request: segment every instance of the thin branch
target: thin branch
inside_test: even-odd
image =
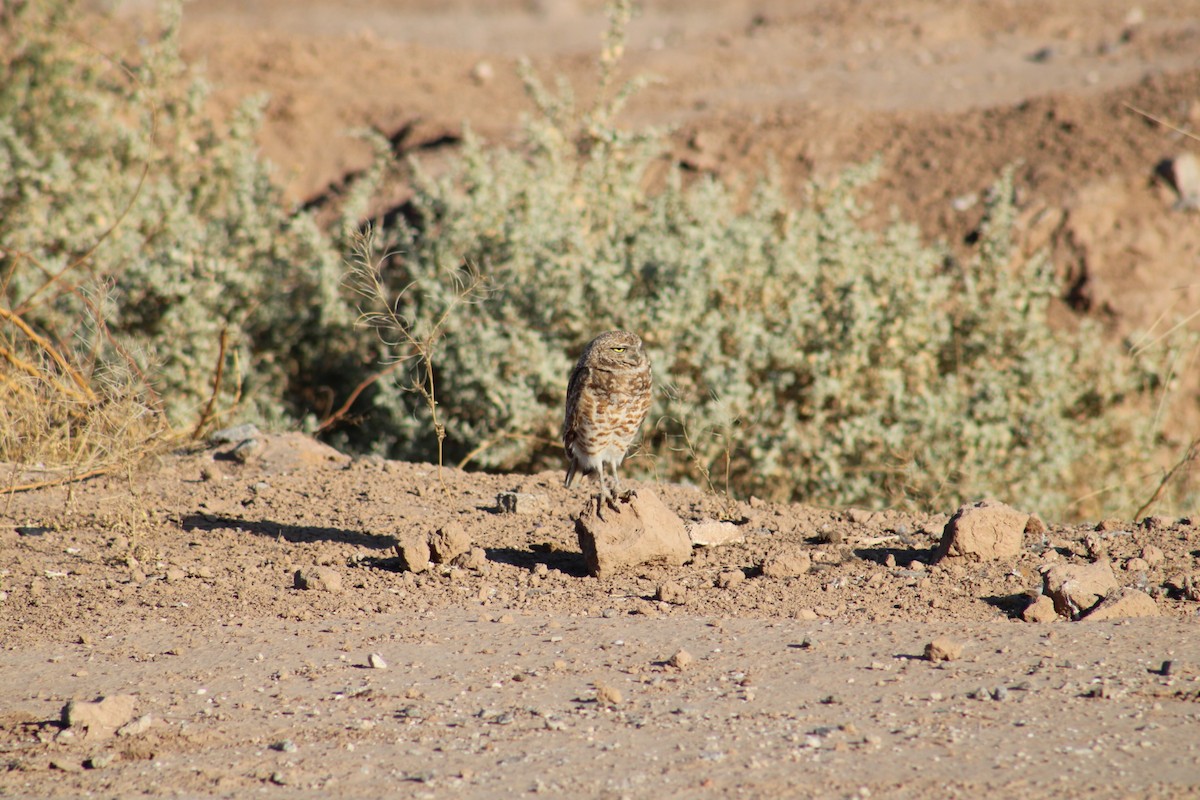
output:
[[[316,432],[321,433],[326,431],[347,414],[362,392],[379,380],[389,375],[405,363],[404,360],[398,360],[383,369],[371,375],[359,383],[352,391],[340,407],[329,415],[318,425]]]
[[[219,340],[219,349],[213,382],[212,392],[204,410],[191,434],[191,440],[197,440],[203,428],[211,421],[215,405],[222,385],[228,336],[228,326],[222,328]]]
[[[1134,112],[1172,131],[1197,141],[1200,141],[1200,137],[1188,131],[1181,129],[1174,125],[1129,103],[1126,102],[1121,104],[1129,110]]]

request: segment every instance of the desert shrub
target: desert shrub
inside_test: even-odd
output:
[[[962,500],[991,494],[1054,514],[1082,511],[1070,502],[1080,487],[1118,483],[1126,464],[1122,449],[1148,441],[1144,417],[1130,413],[1128,400],[1149,387],[1151,374],[1086,320],[1070,331],[1049,326],[1046,311],[1058,288],[1044,258],[1018,259],[1013,247],[1015,211],[1010,171],[992,188],[984,227],[972,259],[960,264],[900,221],[874,232],[862,222],[855,192],[877,169],[869,164],[805,188],[798,204],[771,178],[741,193],[708,178],[687,182],[675,171],[661,190],[647,191],[646,174],[662,155],[663,137],[624,133],[612,121],[623,94],[604,91],[620,39],[609,38],[597,105],[579,112],[566,88],[554,93],[529,83],[539,112],[529,119],[519,148],[489,147],[468,135],[458,167],[436,178],[418,173],[410,215],[388,232],[398,253],[387,265],[394,286],[421,285],[399,300],[405,318],[419,326],[452,298],[464,262],[475,266],[488,284],[487,300],[446,321],[437,369],[448,446],[490,468],[521,469],[559,465],[557,436],[568,370],[584,342],[602,329],[626,327],[647,339],[659,389],[643,447],[629,467],[663,479],[696,479],[698,465],[720,476],[726,465],[738,490],[831,505],[951,507]],[[419,457],[422,442],[412,429],[391,430],[390,445],[400,454]],[[415,429],[426,423],[415,405],[405,423]],[[1100,500],[1128,503],[1130,496],[1110,491]]]
[[[352,373],[368,354],[353,330],[354,313],[341,284],[342,245],[320,230],[307,215],[286,209],[253,142],[261,101],[249,101],[226,121],[214,120],[205,110],[206,87],[184,65],[177,52],[178,8],[167,14],[163,29],[127,64],[104,55],[72,30],[75,2],[57,0],[10,4],[0,11],[0,303],[80,365],[93,364],[103,374],[121,370],[142,376],[172,427],[187,428],[234,410],[241,417],[277,423],[303,416],[306,387],[319,385],[323,374]]]
[[[1100,506],[1069,505],[1078,487],[1126,486],[1122,448],[1144,444],[1150,417],[1127,411],[1153,384],[1154,374],[1084,321],[1070,331],[1049,327],[1045,310],[1056,289],[1047,263],[1015,254],[1011,175],[1002,176],[991,194],[986,225],[972,259],[958,264],[900,221],[877,231],[862,223],[855,193],[877,168],[870,164],[794,193],[770,177],[745,190],[670,170],[663,186],[647,179],[663,162],[666,138],[658,131],[623,131],[614,118],[636,85],[614,86],[628,4],[619,2],[601,57],[596,103],[580,109],[565,84],[551,92],[526,72],[534,108],[517,147],[491,147],[468,134],[460,158],[436,176],[413,164],[412,200],[381,233],[381,252],[356,255],[356,231],[373,181],[356,186],[340,219],[322,231],[309,215],[285,208],[253,143],[259,105],[250,101],[227,121],[212,120],[205,112],[205,87],[179,60],[174,16],[129,66],[104,57],[71,33],[72,0],[9,4],[0,10],[0,383],[5,441],[29,444],[0,455],[18,461],[61,451],[55,440],[126,437],[133,452],[166,428],[191,432],[229,417],[308,425],[349,397],[359,397],[328,434],[337,444],[409,458],[437,458],[443,432],[447,454],[493,469],[531,469],[562,465],[558,434],[568,371],[583,344],[600,330],[622,326],[642,333],[653,355],[659,390],[646,438],[629,471],[671,480],[729,477],[737,491],[835,505],[947,507],[989,493],[1048,513],[1089,513]],[[358,298],[342,276],[355,258],[380,280],[378,296]],[[360,314],[404,326],[405,336],[390,336],[354,323]],[[1097,495],[1105,504],[1127,503],[1128,490]]]

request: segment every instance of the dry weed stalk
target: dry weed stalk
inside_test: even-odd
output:
[[[670,447],[677,452],[685,452],[688,459],[703,478],[706,490],[718,500],[723,518],[731,520],[738,516],[731,488],[731,473],[733,456],[732,429],[737,423],[736,419],[730,420],[722,424],[717,428],[710,428],[708,432],[712,437],[720,442],[720,457],[723,463],[723,489],[718,489],[713,481],[709,460],[700,453],[689,429],[688,418],[684,417],[663,417],[656,424],[656,428],[669,421],[679,427],[678,438],[682,439],[683,447]]]
[[[360,322],[375,329],[382,343],[391,353],[389,366],[363,383],[368,384],[404,365],[415,361],[408,388],[422,398],[429,413],[437,444],[438,483],[448,493],[443,474],[443,449],[446,432],[439,410],[435,364],[435,355],[447,321],[461,305],[478,302],[484,295],[484,277],[468,262],[454,277],[455,288],[449,299],[436,315],[409,316],[401,308],[410,294],[423,292],[420,280],[413,280],[393,296],[382,276],[382,266],[396,253],[386,252],[376,259],[375,234],[370,225],[355,235],[350,277],[353,288],[376,308],[360,311]],[[367,387],[363,385],[356,388],[356,393]],[[347,406],[343,405],[338,414],[343,414]]]
[[[1163,476],[1149,499],[1144,502],[1134,514],[1133,519],[1141,519],[1147,511],[1159,501],[1177,475],[1182,471],[1191,472],[1191,465],[1200,459],[1200,435],[1192,439],[1181,458],[1172,465]]]

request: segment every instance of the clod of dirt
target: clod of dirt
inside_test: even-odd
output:
[[[723,589],[729,589],[741,583],[746,579],[743,570],[727,570],[719,573],[716,579],[716,587]]]
[[[763,576],[773,578],[783,578],[796,577],[807,573],[811,567],[812,560],[808,553],[797,546],[785,546],[777,549],[769,554],[764,561],[761,568]]]
[[[962,557],[975,561],[1015,557],[1020,554],[1025,530],[1030,518],[1028,513],[1018,511],[1005,504],[989,500],[985,500],[978,503],[960,507],[947,523],[933,560],[935,564],[948,557]]]
[[[342,579],[340,574],[334,569],[330,567],[319,566],[305,569],[299,569],[295,572],[294,579],[295,588],[304,590],[323,591],[334,593],[340,593],[342,589]]]
[[[1033,601],[1022,613],[1022,617],[1026,622],[1035,623],[1042,623],[1053,622],[1059,618],[1052,599],[1045,595],[1038,595]]]
[[[596,695],[596,702],[601,705],[608,706],[616,706],[621,704],[624,699],[620,690],[606,683],[596,681],[594,684]]]
[[[431,563],[431,552],[428,536],[423,533],[414,531],[408,531],[399,535],[394,549],[402,564],[403,568],[411,572],[418,573],[428,570]]]
[[[1137,589],[1127,587],[1111,591],[1083,618],[1089,621],[1099,621],[1123,618],[1138,617],[1151,617],[1160,615],[1156,602],[1147,594]]]
[[[149,730],[153,722],[152,715],[146,714],[119,727],[116,731],[117,736],[128,737],[140,735]]]
[[[686,604],[687,600],[687,589],[682,584],[672,581],[667,581],[660,585],[656,592],[656,599],[668,603],[678,605]]]
[[[688,526],[688,537],[694,546],[714,547],[744,541],[744,536],[738,526],[730,522],[724,521],[706,520]]]
[[[451,562],[453,566],[480,572],[487,570],[488,566],[488,561],[486,551],[480,547],[471,547],[469,551],[455,557]]]
[[[1151,567],[1157,566],[1163,562],[1165,557],[1163,550],[1161,548],[1151,545],[1147,545],[1141,549],[1141,558]]]
[[[1110,564],[1106,559],[1088,564],[1058,564],[1042,568],[1043,593],[1052,599],[1056,612],[1060,615],[1077,618],[1091,609],[1111,591],[1117,589],[1118,585]]]
[[[674,653],[668,661],[668,665],[680,670],[684,670],[695,662],[694,656],[684,649],[680,649]]]
[[[524,515],[541,513],[549,510],[549,502],[547,496],[543,494],[524,493],[510,491],[497,494],[497,506],[503,513],[520,514]]]
[[[430,559],[435,563],[443,564],[448,563],[456,557],[468,553],[471,548],[471,539],[461,524],[455,522],[451,522],[430,535],[428,540]]]
[[[86,728],[88,739],[96,739],[107,738],[115,733],[117,729],[129,722],[133,718],[136,701],[132,695],[113,695],[92,701],[71,700],[63,709],[62,719],[67,728]]]
[[[964,650],[964,644],[944,637],[940,637],[926,644],[924,653],[924,657],[931,662],[952,661],[961,658]]]
[[[1047,533],[1048,529],[1044,521],[1036,514],[1030,514],[1025,526],[1024,533],[1033,536],[1041,536]]]
[[[628,567],[649,563],[663,563],[676,566],[686,563],[691,557],[692,549],[683,521],[651,491],[642,488],[637,494],[618,500],[615,508],[605,505],[601,511],[593,505],[575,521],[578,540],[590,575],[606,577]]]

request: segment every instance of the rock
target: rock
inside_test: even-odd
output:
[[[254,438],[249,438],[240,442],[229,452],[229,456],[235,461],[242,464],[248,463],[253,458],[265,449],[265,445],[260,439]]]
[[[541,513],[549,510],[549,501],[547,496],[543,494],[524,493],[508,491],[497,494],[497,506],[503,513],[520,514],[524,515]]]
[[[710,547],[742,542],[745,538],[738,526],[730,522],[722,521],[708,520],[689,525],[687,530],[689,539],[694,546],[701,546]]]
[[[334,568],[323,566],[309,568],[296,570],[294,577],[294,585],[297,589],[338,593],[342,591],[342,577]]]
[[[133,718],[136,701],[132,695],[113,695],[92,701],[71,700],[64,708],[62,714],[63,723],[68,728],[85,728],[89,739],[107,738]]]
[[[1045,595],[1038,595],[1022,613],[1022,617],[1026,622],[1035,623],[1042,623],[1053,622],[1059,618],[1052,599]]]
[[[351,458],[328,445],[298,431],[261,437],[263,447],[256,460],[256,465],[263,475],[267,476],[294,472],[300,470],[334,464],[347,465],[351,463]]]
[[[102,753],[93,756],[83,762],[84,768],[92,770],[106,769],[113,761],[115,756],[111,753]]]
[[[1127,587],[1110,591],[1083,619],[1090,621],[1099,621],[1135,617],[1153,617],[1159,615],[1159,610],[1154,600],[1147,594],[1139,590]]]
[[[381,655],[376,653],[370,653],[366,662],[371,669],[382,670],[387,669],[388,665]]]
[[[686,649],[680,649],[674,653],[667,662],[668,665],[680,670],[684,670],[694,663],[695,659]]]
[[[786,578],[799,576],[808,572],[812,564],[811,558],[806,551],[797,546],[789,546],[779,548],[767,556],[761,567],[763,576],[773,578]]]
[[[594,576],[608,576],[625,568],[646,563],[663,563],[676,566],[686,563],[691,556],[692,548],[682,520],[663,504],[656,494],[643,488],[637,494],[618,500],[615,510],[605,504],[602,518],[594,504],[576,520],[576,528],[579,544],[590,574]]]
[[[1161,170],[1168,179],[1178,195],[1178,199],[1175,205],[1176,209],[1195,209],[1200,207],[1200,160],[1191,151],[1186,151],[1168,160],[1161,166]]]
[[[1165,557],[1163,551],[1159,548],[1153,545],[1149,545],[1142,548],[1141,553],[1141,557],[1148,565],[1152,567],[1162,563]]]
[[[1146,560],[1140,557],[1134,557],[1127,560],[1124,565],[1125,572],[1145,572],[1149,570],[1150,566]]]
[[[116,730],[117,735],[123,737],[127,737],[140,735],[149,730],[153,722],[152,715],[146,714],[123,725]]]
[[[867,509],[855,508],[851,508],[845,512],[848,520],[856,524],[865,525],[870,524],[875,518],[875,513]]]
[[[451,563],[455,566],[476,571],[485,571],[488,567],[488,561],[486,551],[480,547],[471,547],[469,551],[454,558]]]
[[[953,661],[961,658],[964,650],[964,644],[944,637],[940,637],[926,644],[923,657],[932,662],[947,661]]]
[[[1032,536],[1041,536],[1047,533],[1048,529],[1044,521],[1037,514],[1030,514],[1024,529],[1025,533]]]
[[[471,539],[461,524],[454,521],[438,529],[435,533],[429,536],[428,545],[431,560],[435,563],[448,563],[456,557],[468,553],[471,548]]]
[[[1021,552],[1024,533],[1031,515],[1016,510],[1005,504],[990,500],[986,500],[979,503],[960,507],[947,523],[943,531],[942,538],[933,558],[935,564],[948,557],[961,557],[975,561],[1015,557]]]
[[[488,83],[494,78],[495,70],[488,60],[480,60],[474,64],[470,72],[471,80],[478,85],[483,85]]]
[[[596,692],[596,702],[601,705],[610,706],[620,705],[623,701],[623,695],[617,688],[603,682],[597,681],[593,684]]]
[[[257,426],[251,423],[245,423],[220,430],[213,433],[210,437],[210,442],[221,444],[242,442],[243,441],[260,437],[261,433]]]
[[[419,573],[428,570],[430,566],[431,553],[429,543],[429,537],[422,533],[410,531],[397,537],[397,542],[394,549],[404,568],[412,573]]]
[[[1051,598],[1057,613],[1074,619],[1089,610],[1118,585],[1109,562],[1102,560],[1087,564],[1057,564],[1042,568],[1043,593]]]
[[[165,573],[165,580],[169,583],[177,583],[185,579],[187,574],[184,570],[178,567],[169,567]]]
[[[739,584],[745,580],[745,573],[741,570],[736,569],[720,572],[716,579],[716,587],[723,589],[729,589]]]
[[[656,599],[668,603],[679,605],[687,604],[687,588],[677,582],[667,581],[659,586],[656,593]]]

